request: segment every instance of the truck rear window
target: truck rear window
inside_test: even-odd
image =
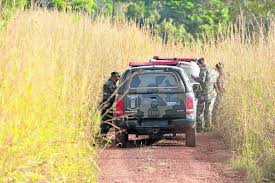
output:
[[[175,74],[171,72],[164,72],[162,73],[141,73],[133,75],[133,76],[130,82],[130,88],[144,88],[159,87],[164,88],[162,87],[169,88],[173,88],[178,86],[178,82],[177,78]]]

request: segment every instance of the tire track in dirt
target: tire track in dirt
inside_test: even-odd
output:
[[[109,147],[103,150],[99,155],[98,160],[100,171],[98,182],[103,183],[119,183],[152,182],[169,183],[175,182],[198,183],[210,182],[227,183],[244,182],[245,174],[246,173],[230,169],[228,163],[231,157],[230,149],[225,146],[221,138],[205,133],[197,135],[197,148],[186,147],[182,136],[175,139],[165,139],[148,146],[136,147],[133,140],[126,149]]]

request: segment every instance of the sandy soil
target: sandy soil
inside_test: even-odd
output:
[[[245,174],[244,172],[236,171],[229,168],[228,163],[231,157],[231,152],[229,148],[225,146],[221,138],[205,133],[198,134],[197,140],[197,147],[194,148],[185,146],[184,137],[180,136],[174,138],[172,137],[155,142],[151,142],[145,139],[136,139],[130,141],[127,148],[118,148],[106,147],[103,149],[99,149],[98,156],[99,167],[101,172],[99,177],[98,182],[103,183],[129,183],[140,182],[145,183],[149,182],[160,183],[180,182],[189,183],[215,182],[220,183],[227,183],[244,182]],[[130,139],[134,139],[132,136]]]

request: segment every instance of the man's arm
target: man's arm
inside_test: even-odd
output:
[[[224,90],[224,82],[220,76],[217,81],[217,87],[219,91],[219,92],[223,92]]]
[[[107,83],[104,83],[103,88],[103,102],[106,102],[108,100],[109,96],[108,90],[109,90]]]
[[[202,72],[202,70],[199,74],[199,77],[196,77],[192,75],[191,77],[197,82],[200,83],[204,83],[206,80],[206,72]]]

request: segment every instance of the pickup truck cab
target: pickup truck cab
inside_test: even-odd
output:
[[[188,77],[184,70],[177,66],[178,62],[174,61],[161,62],[130,62],[129,67],[122,75],[115,103],[115,120],[114,120],[116,127],[115,144],[125,148],[128,140],[128,134],[147,135],[152,138],[158,138],[166,134],[171,134],[175,135],[179,133],[186,133],[186,146],[194,147],[196,144],[196,105],[194,93]]]
[[[197,58],[188,58],[166,57],[154,56],[153,58],[148,61],[153,62],[162,62],[173,61],[178,63],[177,66],[183,69],[187,75],[191,84],[192,87],[195,94],[196,98],[198,98],[198,91],[200,90],[200,86],[191,76],[199,77],[200,69],[198,65],[197,64]]]

